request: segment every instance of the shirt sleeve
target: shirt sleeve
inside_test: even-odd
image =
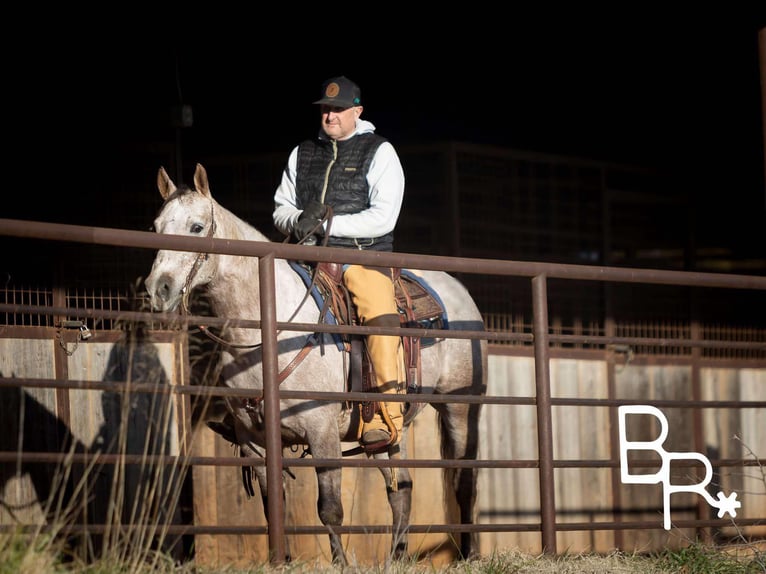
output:
[[[358,213],[337,215],[333,217],[331,225],[331,235],[336,237],[351,238],[362,238],[379,237],[394,230],[399,216],[403,200],[405,181],[403,169],[398,155],[390,142],[384,142],[379,146],[371,163],[367,176],[370,207]],[[293,202],[294,200],[294,184],[293,186]]]
[[[298,147],[296,146],[291,152],[286,165],[283,171],[281,181],[275,193],[274,200],[273,222],[276,228],[285,235],[290,235],[302,211],[297,208],[295,180],[296,181]]]

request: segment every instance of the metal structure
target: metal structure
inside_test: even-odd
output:
[[[692,290],[730,290],[740,298],[755,294],[760,302],[766,290],[766,277],[678,271],[477,259],[392,253],[374,253],[297,245],[169,236],[134,231],[0,219],[0,234],[19,238],[145,249],[164,249],[244,255],[260,258],[261,298],[267,311],[258,321],[229,318],[163,316],[134,310],[134,301],[125,308],[109,308],[113,299],[90,292],[61,295],[8,291],[0,309],[5,335],[12,326],[63,329],[62,337],[84,341],[88,334],[120,320],[141,322],[150,326],[187,325],[201,322],[212,325],[235,322],[263,330],[264,352],[264,396],[267,406],[271,452],[279,452],[279,393],[275,352],[277,331],[287,326],[276,321],[274,313],[275,288],[273,263],[275,258],[331,261],[438,270],[461,274],[475,274],[529,281],[532,324],[500,329],[489,320],[486,332],[429,331],[429,336],[485,338],[499,346],[514,346],[534,353],[536,397],[532,400],[509,397],[435,397],[429,400],[480,402],[487,404],[534,404],[537,414],[539,457],[534,461],[467,461],[425,460],[397,461],[400,465],[434,467],[475,465],[482,468],[538,468],[541,509],[539,524],[471,525],[413,525],[410,531],[451,532],[462,530],[488,531],[502,529],[539,530],[545,553],[557,554],[556,533],[564,529],[597,530],[657,528],[656,522],[557,523],[553,469],[576,465],[610,468],[619,467],[617,452],[607,460],[558,461],[553,457],[552,408],[558,405],[600,405],[613,411],[624,402],[613,399],[564,399],[551,397],[549,364],[553,354],[586,349],[674,349],[689,357],[699,387],[699,361],[714,349],[729,349],[728,358],[758,369],[766,369],[766,341],[762,322],[736,332],[737,340],[732,340],[729,333],[695,322],[678,330],[655,333],[624,333],[609,314],[602,334],[581,331],[571,334],[551,324],[549,313],[549,289],[552,281],[604,285],[608,289],[623,286],[671,286]],[[268,534],[272,558],[279,563],[285,556],[280,496],[269,496],[269,529],[243,529],[250,533]],[[41,380],[21,379],[3,374],[0,387],[99,388],[120,392],[120,384],[54,379]],[[669,401],[672,406],[699,409],[718,407],[741,409],[766,409],[766,400],[744,402],[704,402],[698,394],[685,401]],[[280,484],[284,466],[322,466],[331,461],[315,459],[284,460],[277,456],[265,460],[271,484]],[[133,391],[154,393],[230,395],[235,391],[220,388],[131,386]],[[0,462],[57,462],[62,453],[0,452]],[[292,324],[290,330],[337,332],[354,329],[367,334],[372,328]],[[187,459],[188,464],[242,466],[242,459],[231,457],[199,460]],[[168,528],[185,534],[224,533],[232,530],[183,525]],[[726,524],[725,520],[697,519],[681,525],[702,529]],[[349,526],[338,529],[342,533],[389,531],[389,527]],[[387,463],[371,460],[344,460],[331,462],[345,466],[374,466]],[[761,464],[758,460],[715,460],[716,466],[745,466]],[[423,335],[420,329],[377,329],[375,333]],[[360,392],[356,395],[321,395],[329,401],[370,398]],[[763,525],[766,516],[737,522],[742,527]],[[323,527],[296,529],[301,534],[324,532]],[[175,457],[157,457],[155,462],[170,464]],[[318,398],[312,393],[291,393],[302,398]],[[99,525],[86,525],[92,531],[98,531]],[[763,306],[752,311],[763,313]]]

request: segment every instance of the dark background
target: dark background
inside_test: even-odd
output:
[[[197,158],[231,154],[283,153],[318,130],[317,100],[323,79],[344,73],[362,86],[364,116],[397,146],[447,139],[661,168],[692,197],[709,244],[728,244],[763,255],[765,210],[763,128],[757,33],[766,23],[761,3],[739,6],[673,14],[642,4],[642,13],[577,12],[558,9],[531,15],[470,4],[448,12],[415,14],[412,7],[372,6],[363,18],[358,6],[320,6],[312,13],[295,6],[280,14],[256,7],[180,13],[130,10],[117,6],[109,13],[74,13],[69,7],[7,21],[4,43],[5,139],[5,195],[2,217],[110,226],[118,214],[112,212],[111,182],[134,179],[126,171],[156,173],[158,166],[136,165],[131,150],[180,141],[188,181]],[[193,127],[176,130],[171,110],[180,105],[192,106]],[[136,182],[135,195],[157,194],[153,176]],[[274,189],[263,189],[252,201],[270,202]]]

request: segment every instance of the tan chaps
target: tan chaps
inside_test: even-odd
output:
[[[400,323],[391,268],[374,268],[351,264],[344,273],[343,280],[352,297],[361,325],[372,327],[399,327]],[[403,354],[400,337],[383,335],[367,335],[367,345],[369,354],[374,370],[377,390],[383,394],[398,393],[403,387]],[[376,414],[371,422],[364,423],[359,436],[372,429],[387,429],[392,435],[394,444],[398,441],[402,428],[403,417],[402,412],[403,402],[380,402],[381,412]]]

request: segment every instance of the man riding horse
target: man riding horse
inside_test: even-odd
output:
[[[375,125],[360,118],[363,110],[360,88],[345,76],[330,78],[323,85],[321,98],[314,103],[320,106],[321,122],[318,137],[304,141],[292,150],[274,197],[273,221],[277,229],[299,242],[315,241],[318,236],[326,246],[385,251],[393,251],[393,234],[403,200],[404,174],[398,155],[390,142],[375,133]],[[351,295],[361,325],[372,327],[400,327],[400,322],[395,294],[392,269],[355,265],[343,265],[342,281]],[[404,385],[402,351],[399,336],[367,335],[367,347],[377,390],[385,394],[402,392]],[[398,444],[402,430],[402,402],[380,402],[378,410],[371,416],[361,416],[360,441],[369,452]]]

